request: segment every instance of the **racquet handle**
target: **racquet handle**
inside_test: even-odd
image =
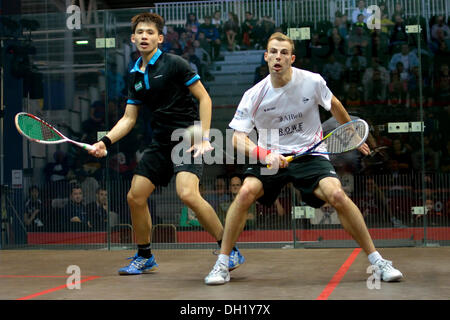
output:
[[[73,142],[79,146],[84,149],[87,149],[89,151],[95,150],[95,147],[89,144],[83,143],[81,143],[73,141]],[[105,150],[105,157],[107,154],[107,150]]]
[[[294,156],[291,155],[291,156],[286,157],[286,161],[289,162],[293,161],[294,160]],[[270,170],[271,167],[268,163],[267,168],[269,168]]]

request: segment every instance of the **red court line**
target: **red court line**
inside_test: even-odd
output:
[[[340,268],[333,277],[322,292],[321,293],[316,299],[317,300],[327,300],[329,296],[333,291],[339,283],[354,261],[360,252],[362,248],[356,248],[351,254]]]
[[[0,278],[67,278],[71,275],[60,276],[44,275],[0,275]],[[81,278],[85,277],[89,277],[87,276],[81,276]]]
[[[57,291],[63,289],[67,287],[67,284],[65,284],[60,286],[46,290],[23,297],[16,299],[17,300],[27,300],[43,295]],[[86,282],[92,280],[99,278],[101,278],[98,276],[92,276],[83,280],[76,282],[73,283],[73,285],[80,283]]]

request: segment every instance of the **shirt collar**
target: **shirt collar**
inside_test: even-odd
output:
[[[162,52],[160,49],[157,49],[157,50],[150,60],[148,64],[153,65],[156,63],[157,59],[161,56]],[[140,70],[140,65],[142,61],[142,57],[139,57],[134,66],[133,69],[130,70],[131,73],[135,72],[139,72],[143,73],[144,72]]]

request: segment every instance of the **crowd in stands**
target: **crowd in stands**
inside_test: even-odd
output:
[[[416,17],[407,17],[401,5],[397,4],[393,13],[381,2],[381,29],[372,29],[367,24],[368,15],[365,1],[359,1],[357,9],[349,16],[337,11],[333,21],[319,22],[315,28],[313,23],[305,22],[293,27],[311,26],[311,40],[295,41],[297,58],[293,66],[322,74],[333,94],[341,100],[350,113],[364,115],[367,121],[376,123],[380,118],[389,123],[393,111],[412,116],[404,121],[417,121],[419,113],[419,76],[423,81],[423,100],[425,128],[424,147],[425,172],[432,174],[450,173],[450,136],[442,129],[450,126],[450,80],[449,76],[450,28],[442,15],[431,18],[427,29],[425,19],[421,19],[421,65],[419,59],[417,34],[406,33],[406,25],[417,24]],[[47,164],[44,170],[47,191],[43,192],[36,187],[29,190],[24,219],[28,229],[67,230],[106,230],[106,190],[101,185],[106,177],[119,183],[131,180],[133,170],[151,139],[150,114],[145,110],[132,132],[114,146],[107,159],[95,159],[79,148],[70,148],[68,153],[56,151],[53,162]],[[288,25],[277,26],[270,16],[256,18],[251,12],[246,12],[244,21],[240,21],[234,12],[226,12],[227,19],[222,20],[222,12],[218,11],[199,22],[194,12],[189,14],[183,27],[167,26],[161,49],[184,57],[206,82],[215,80],[209,69],[213,62],[223,59],[223,51],[265,49],[268,37],[275,31],[286,32]],[[371,125],[375,152],[368,157],[361,159],[362,169],[352,174],[389,175],[392,180],[389,184],[394,190],[396,183],[394,179],[422,171],[422,142],[418,134],[390,134],[381,125]],[[97,132],[108,130],[123,114],[126,104],[126,77],[112,64],[105,75],[108,80],[108,113],[106,113],[106,92],[91,105],[89,118],[82,123],[80,132],[70,132],[72,138],[88,143],[98,141]],[[275,221],[284,227],[291,219],[291,192],[286,190],[286,197],[282,197],[270,208],[264,208],[257,203],[249,215],[249,227],[273,226]],[[205,191],[205,197],[218,213],[223,222],[227,209],[243,180],[237,175],[217,179],[216,192]],[[112,190],[112,197],[122,199],[113,204],[110,221],[117,223],[129,220],[125,199],[126,186]],[[400,225],[399,218],[386,213],[392,209],[375,186],[377,181],[372,179],[364,187],[367,197],[373,197],[379,211]],[[42,217],[45,205],[50,210],[62,212],[52,227]],[[255,72],[255,84],[269,73],[264,61]],[[183,212],[181,225],[190,226],[192,216],[187,209]],[[442,212],[450,216],[450,201],[442,205]],[[132,68],[139,55],[133,51],[128,69]],[[402,181],[399,187],[414,186],[414,181]],[[58,198],[64,198],[64,202],[58,203]]]

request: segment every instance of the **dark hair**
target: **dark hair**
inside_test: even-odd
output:
[[[158,31],[159,35],[163,34],[164,20],[161,16],[155,13],[144,12],[134,16],[131,20],[132,33],[135,33],[136,28],[138,24],[142,22],[147,23],[154,23]]]

